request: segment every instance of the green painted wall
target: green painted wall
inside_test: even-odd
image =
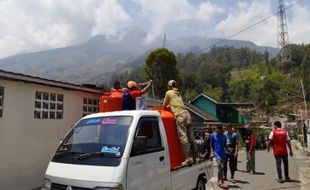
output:
[[[244,116],[240,114],[237,110],[231,107],[225,106],[220,106],[214,102],[202,96],[191,103],[202,110],[219,119],[219,121],[224,122],[238,124],[246,124],[248,123],[248,119]]]
[[[239,112],[239,118],[238,116],[239,120],[239,124],[248,124],[249,122],[247,118],[243,115],[242,116]]]
[[[229,107],[222,107],[218,106],[217,112],[219,113],[217,114],[220,121],[225,122],[233,123],[238,124],[247,124],[248,122],[247,118],[243,115],[241,115],[238,111],[233,108]]]
[[[217,112],[216,103],[215,103],[212,101],[206,98],[202,97],[201,97],[192,102],[192,104],[204,111],[209,113],[210,114],[215,117],[217,117]]]

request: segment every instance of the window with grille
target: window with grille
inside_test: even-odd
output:
[[[4,87],[1,87],[0,85],[0,119],[3,115],[3,108],[4,94]]]
[[[96,113],[99,112],[99,99],[84,98],[83,101],[83,116],[84,116],[88,115],[92,113]]]
[[[34,118],[41,119],[63,119],[64,105],[64,95],[55,93],[43,92],[37,91],[35,95],[35,101]]]

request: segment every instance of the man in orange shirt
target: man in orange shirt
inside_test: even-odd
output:
[[[140,90],[140,86],[134,81],[129,81],[127,84],[128,91],[125,94],[124,92],[122,103],[122,110],[135,110],[136,108],[136,98],[140,97],[147,92],[149,88],[150,88],[152,84],[152,80],[149,80],[146,85],[142,90]]]
[[[277,169],[278,177],[278,181],[279,183],[283,183],[282,174],[281,164],[283,160],[284,165],[285,181],[289,181],[290,180],[289,173],[288,156],[287,147],[288,145],[290,157],[291,156],[293,156],[292,148],[291,147],[290,138],[287,131],[281,128],[282,125],[280,121],[276,121],[275,123],[274,121],[274,130],[270,133],[269,137],[268,150],[267,148],[268,153],[270,150],[270,146],[273,146],[273,151],[275,156]]]

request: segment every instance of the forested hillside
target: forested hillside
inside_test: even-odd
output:
[[[301,80],[303,80],[305,88],[307,99],[310,99],[310,60],[309,45],[290,45],[292,53],[292,61],[284,66],[286,69],[284,73],[277,64],[276,58],[270,56],[268,52],[262,53],[243,48],[238,49],[231,47],[214,47],[209,52],[200,54],[186,53],[179,53],[176,55],[177,59],[177,65],[180,75],[181,81],[179,81],[184,99],[189,100],[200,93],[204,93],[219,101],[226,102],[251,102],[255,104],[258,109],[266,113],[270,113],[275,111],[288,114],[302,104]],[[132,70],[117,74],[113,76],[113,80],[120,80],[124,86],[128,80],[132,80],[141,81],[145,80],[145,72],[144,67],[137,67]]]

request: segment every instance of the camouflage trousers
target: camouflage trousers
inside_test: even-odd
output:
[[[195,147],[194,144],[193,129],[191,123],[191,117],[188,111],[186,111],[176,116],[177,133],[181,143],[182,143],[184,150],[184,151],[186,158],[193,157],[195,158],[196,157],[194,147]]]

